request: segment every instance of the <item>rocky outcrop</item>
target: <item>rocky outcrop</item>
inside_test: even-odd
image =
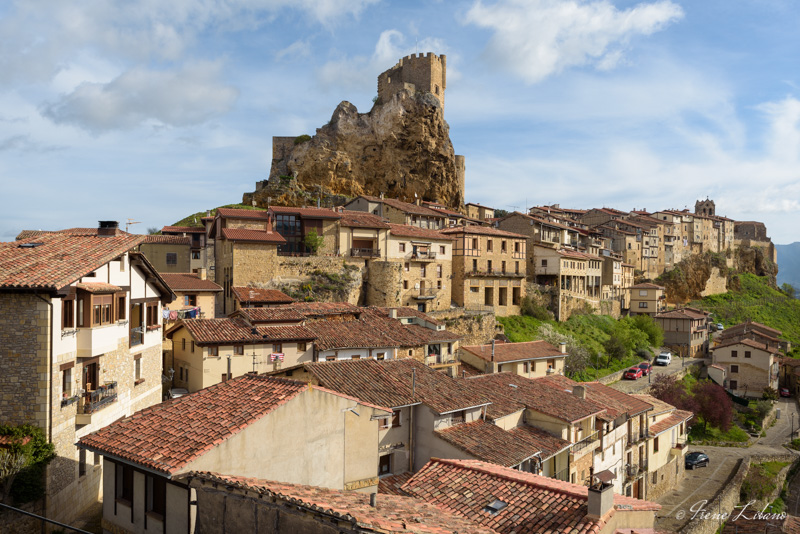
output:
[[[776,287],[776,282],[778,270],[778,264],[772,261],[773,253],[768,247],[750,246],[741,246],[736,249],[734,261],[734,265],[737,271],[751,273],[760,276],[764,276],[768,277],[772,286]]]
[[[377,102],[369,113],[361,113],[349,102],[341,102],[334,112],[329,123],[318,129],[314,137],[276,138],[273,149],[273,160],[269,180],[258,184],[256,192],[244,194],[244,203],[265,207],[267,203],[287,205],[306,205],[316,201],[317,197],[339,196],[333,202],[363,194],[376,195],[383,193],[388,197],[412,202],[417,198],[439,202],[453,208],[462,207],[464,191],[463,158],[455,155],[439,99],[432,94],[405,89],[395,94],[387,102]]]

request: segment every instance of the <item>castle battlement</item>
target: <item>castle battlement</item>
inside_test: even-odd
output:
[[[378,97],[381,102],[387,102],[395,94],[404,89],[411,89],[415,91],[428,92],[436,96],[444,108],[444,92],[446,88],[446,56],[428,52],[427,53],[411,54],[400,59],[395,66],[379,75],[378,80]]]

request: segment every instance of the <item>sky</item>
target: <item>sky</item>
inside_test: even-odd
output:
[[[378,75],[410,52],[447,54],[446,118],[456,153],[466,156],[466,200],[508,210],[552,203],[571,208],[612,207],[623,210],[693,209],[696,199],[713,198],[720,216],[765,222],[775,244],[800,241],[800,15],[793,0],[652,0],[470,0],[466,1],[312,0],[95,0],[91,2],[20,0],[0,3],[0,199],[0,241],[13,240],[20,230],[95,226],[99,220],[135,221],[131,233],[171,224],[192,213],[236,202],[270,171],[272,137],[310,134],[327,122],[339,102],[347,99],[363,113],[371,109]]]

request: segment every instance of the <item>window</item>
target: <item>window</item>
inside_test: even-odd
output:
[[[68,398],[72,396],[72,369],[71,367],[64,369],[61,371],[62,376],[62,398]]]
[[[184,338],[180,341],[182,341],[182,350],[186,350],[186,339]]]
[[[405,252],[406,250],[406,244],[404,243],[400,243],[398,244],[399,248],[399,252]]]
[[[195,343],[193,339],[191,342],[191,352],[194,353],[195,351]]]
[[[646,302],[639,302],[639,306],[640,310],[642,308],[646,309],[648,307],[648,303]]]
[[[498,304],[501,306],[506,306],[507,304],[507,288],[505,287],[501,287],[499,288],[498,297]]]
[[[184,305],[189,306],[196,306],[197,300],[197,296],[195,295],[185,295],[184,298]]]
[[[529,373],[530,371],[530,362],[523,362],[523,372],[525,373]]]
[[[648,294],[647,290],[639,290],[639,296],[647,296]]]
[[[479,291],[479,287],[475,286],[471,286],[470,288],[470,292],[474,293],[478,293]]]
[[[410,265],[407,261],[405,264],[404,262],[404,270],[405,272],[409,272],[410,268]]]
[[[135,382],[140,383],[140,381],[144,381],[142,380],[142,376],[141,355],[137,355],[140,357],[136,358],[135,358],[134,362]]]
[[[439,252],[441,255],[445,255],[446,253],[446,247],[443,245],[439,247]]]
[[[504,275],[506,271],[506,261],[502,261],[501,264],[501,271]]]
[[[234,355],[243,355],[244,353],[244,346],[242,345],[234,345],[233,347],[233,351]]]
[[[739,369],[738,370],[738,365],[731,365],[730,368],[730,372],[733,373],[738,373]]]
[[[487,252],[492,252],[493,250],[493,243],[491,239],[488,239],[487,242],[487,246],[486,248]]]
[[[117,295],[116,319],[119,321],[125,320],[127,315],[126,310],[127,309],[126,304],[126,299],[125,295]]]
[[[519,274],[520,273],[519,268],[519,261],[515,261],[515,274]]]
[[[165,514],[166,506],[166,480],[161,477],[149,475],[146,475],[146,512],[157,515],[163,518]]]
[[[392,455],[388,454],[380,457],[379,460],[379,475],[391,474],[391,459]]]
[[[507,243],[504,239],[502,242],[501,240],[501,252],[505,253],[506,251],[507,253]]]
[[[403,289],[407,290],[409,288],[409,284],[408,280],[403,280]]]
[[[732,350],[731,353],[731,357],[735,358],[738,357],[738,351],[736,350]]]
[[[297,345],[297,350],[300,352],[305,352],[307,349],[307,344],[304,340],[303,342],[298,342]]]
[[[386,353],[384,352],[380,352],[376,354],[376,359],[380,361],[383,360],[385,360],[386,356]]]
[[[127,502],[127,504],[132,505],[133,503],[133,484],[134,472],[133,467],[125,464],[117,463],[115,469],[115,480],[116,484],[115,499]]]
[[[659,437],[654,437],[653,440],[653,451],[654,453],[659,451]]]
[[[191,254],[191,259],[196,260],[200,260],[201,258],[200,251],[192,251]]]
[[[110,324],[112,319],[112,295],[91,295],[92,314],[91,317],[92,326],[98,326]]]
[[[383,430],[390,429],[392,425],[391,426],[391,422],[390,417],[386,416],[387,417],[383,417],[379,418],[379,430]]]
[[[484,305],[489,306],[494,306],[493,288],[489,287],[487,287],[483,289],[485,289],[484,298]]]
[[[491,272],[492,270],[492,260],[488,260],[487,263],[487,271]]]
[[[209,346],[208,349],[209,356],[213,356],[215,357],[219,356],[219,347],[217,346]]]
[[[326,357],[326,361],[336,361],[336,359],[337,359],[335,355],[329,355],[327,356]]]
[[[547,361],[547,365],[548,369],[555,369],[555,359],[548,359]]]
[[[473,238],[472,241],[472,249],[478,249],[478,240],[477,238]]]
[[[744,351],[744,357],[747,358],[751,358],[751,351]]]
[[[441,280],[437,280],[437,289],[442,289],[442,282]]]
[[[401,425],[401,414],[399,410],[395,410],[393,411],[392,420],[392,427],[400,427]]]
[[[152,327],[160,325],[160,319],[158,311],[158,302],[147,302],[146,305],[146,327]]]
[[[547,267],[548,263],[547,264],[547,259],[542,259],[541,262],[541,266],[543,267]]]
[[[166,264],[169,265],[177,265],[177,253],[166,253]]]
[[[478,263],[477,259],[473,259],[472,262],[472,270],[473,272],[477,272],[478,270]]]
[[[426,275],[427,270],[426,269],[426,265],[424,264],[423,263],[420,267],[420,276],[424,278]]]
[[[738,389],[738,381],[736,380],[730,380],[729,383],[730,389],[734,390]]]
[[[75,326],[74,319],[74,296],[69,298],[65,298],[62,302],[62,329],[67,328],[71,328]]]
[[[272,350],[273,353],[282,353],[282,343],[273,343]]]
[[[442,265],[437,265],[436,268],[436,274],[437,278],[442,278],[443,273],[443,269]]]

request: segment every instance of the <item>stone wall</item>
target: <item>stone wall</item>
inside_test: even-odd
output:
[[[706,283],[705,288],[700,294],[703,297],[718,294],[727,293],[727,275],[721,274],[720,269],[716,267],[712,267],[710,275]]]
[[[672,455],[671,460],[655,471],[649,472],[645,475],[646,491],[646,496],[647,500],[653,501],[658,499],[667,493],[674,490],[680,482],[685,477],[685,469],[684,454]]]
[[[490,312],[470,312],[460,308],[436,312],[429,312],[428,315],[437,320],[444,322],[447,330],[462,336],[460,346],[469,345],[488,344],[498,334],[504,332],[501,324],[497,322],[494,314]]]
[[[372,261],[368,267],[367,274],[365,297],[365,301],[366,305],[393,307],[401,306],[401,294],[403,274],[403,264],[398,262],[376,261]]]

